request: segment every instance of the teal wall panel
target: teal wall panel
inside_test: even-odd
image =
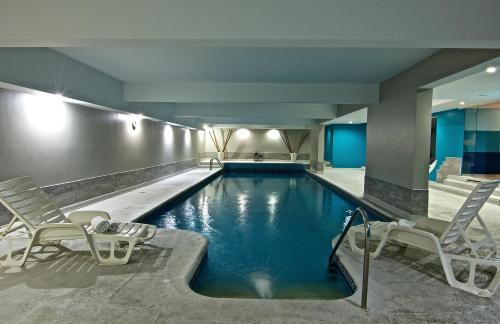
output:
[[[325,143],[325,160],[331,161],[334,167],[345,168],[358,168],[365,165],[366,159],[366,124],[338,124],[327,126],[325,133],[326,138]]]
[[[436,137],[436,156],[437,164],[433,172],[429,176],[429,180],[435,180],[437,171],[447,156],[448,157],[455,157],[462,158],[463,154],[464,138],[464,127],[465,115],[463,109],[454,109],[442,112],[434,113],[433,116],[437,118]]]

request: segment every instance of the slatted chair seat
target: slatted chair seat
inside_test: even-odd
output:
[[[372,236],[379,237],[380,241],[371,256],[377,258],[387,242],[395,242],[414,246],[432,252],[437,253],[440,258],[448,283],[453,287],[464,290],[483,297],[491,297],[497,289],[500,283],[500,260],[498,256],[498,246],[489,230],[478,213],[498,186],[500,180],[480,182],[468,197],[451,222],[433,219],[424,218],[417,221],[414,228],[385,222],[372,222]],[[475,282],[477,266],[495,269],[494,275],[486,288],[478,287]],[[358,253],[363,254],[364,250],[356,245],[356,236],[364,234],[364,228],[360,226],[354,226],[347,232],[351,249]],[[466,282],[458,281],[453,271],[457,261],[469,264],[469,277]],[[483,238],[478,240],[471,239],[467,231],[474,218],[480,223]]]
[[[63,240],[72,240],[83,239],[87,241],[94,258],[98,264],[123,264],[127,263],[136,244],[146,242],[153,238],[156,232],[156,227],[152,225],[136,223],[120,223],[117,231],[110,233],[98,233],[91,225],[91,219],[98,216],[110,221],[110,217],[107,213],[100,211],[79,211],[71,213],[66,217],[63,213],[45,192],[29,177],[22,177],[0,183],[0,201],[13,215],[12,220],[6,225],[0,228],[0,236],[7,240],[8,246],[7,256],[4,260],[0,260],[0,266],[23,266],[30,251],[34,245],[57,244]],[[28,244],[20,260],[13,258],[13,243],[17,240],[25,240]],[[103,258],[97,246],[97,242],[108,241],[111,247],[109,257]],[[124,257],[115,257],[115,243],[129,243]],[[14,233],[20,233],[22,228],[27,235],[14,235]]]

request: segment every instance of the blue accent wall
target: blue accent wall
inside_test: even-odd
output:
[[[366,124],[338,124],[334,125],[329,125],[325,130],[325,160],[331,161],[331,162],[334,167],[345,168],[358,168],[364,166],[366,161]]]
[[[462,158],[463,154],[464,138],[464,133],[465,111],[462,109],[454,109],[442,112],[434,113],[433,116],[437,118],[436,134],[436,156],[437,164],[433,172],[429,176],[429,180],[435,180],[437,171],[447,156],[448,157],[455,157]]]
[[[332,162],[333,142],[333,126],[330,125],[325,127],[325,137],[324,160],[327,161]]]

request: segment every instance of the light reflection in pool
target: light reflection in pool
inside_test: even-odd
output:
[[[217,297],[261,298],[299,298],[332,299],[345,297],[353,292],[341,274],[332,274],[327,271],[327,262],[331,247],[331,239],[340,232],[346,219],[346,210],[354,210],[356,205],[304,174],[245,174],[225,173],[222,177],[216,178],[209,184],[192,193],[188,197],[166,206],[144,220],[161,227],[193,230],[201,233],[209,239],[208,255],[193,286],[194,290],[205,295]]]

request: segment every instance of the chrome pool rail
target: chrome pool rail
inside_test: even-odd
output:
[[[212,170],[212,166],[213,160],[216,160],[220,168],[223,168],[223,164],[221,162],[218,158],[211,158],[209,163],[209,167],[210,171]]]
[[[364,234],[365,238],[365,242],[363,264],[362,292],[361,308],[367,311],[367,304],[368,282],[369,270],[370,248],[371,230],[371,226],[369,222],[368,216],[366,212],[362,207],[358,207],[352,215],[344,229],[340,237],[337,241],[330,255],[329,260],[328,267],[330,271],[333,271],[335,267],[335,255],[343,240],[347,234],[353,223],[357,215],[361,215],[363,219],[365,232]]]

